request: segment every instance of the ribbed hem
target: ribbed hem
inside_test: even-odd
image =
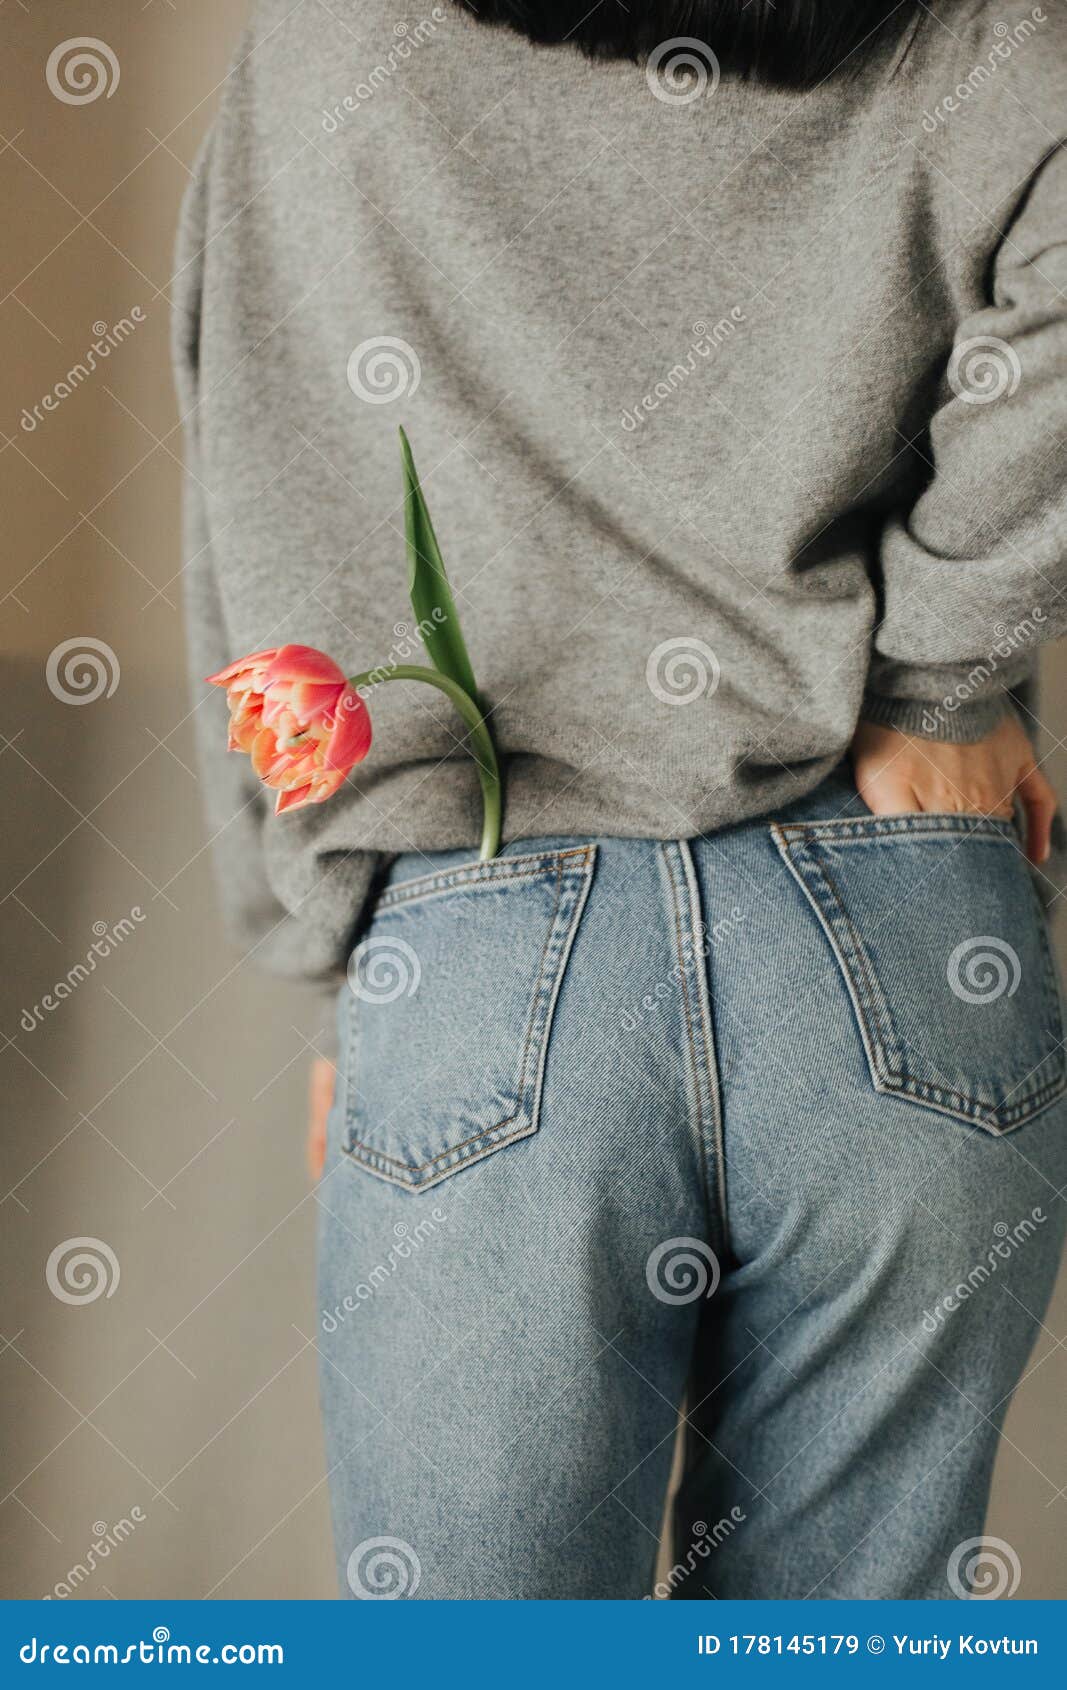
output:
[[[895,698],[868,692],[864,696],[861,714],[863,719],[913,736],[950,743],[973,743],[984,738],[995,729],[1010,708],[1007,693],[1001,692],[970,702],[949,704],[942,700]]]

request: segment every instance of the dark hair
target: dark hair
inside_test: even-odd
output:
[[[478,21],[510,27],[537,44],[571,42],[591,57],[642,60],[663,44],[686,36],[707,45],[725,73],[789,87],[810,87],[838,71],[855,66],[879,40],[900,36],[919,10],[919,0],[591,0],[457,0]]]

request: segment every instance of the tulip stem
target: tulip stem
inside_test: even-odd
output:
[[[487,861],[496,856],[500,850],[502,795],[500,772],[492,737],[480,707],[461,686],[443,673],[427,667],[412,665],[399,665],[368,671],[349,678],[349,685],[358,691],[391,680],[415,680],[434,685],[448,697],[467,726],[483,797],[483,829],[479,860]]]

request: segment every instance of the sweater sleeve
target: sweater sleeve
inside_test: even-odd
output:
[[[180,214],[173,285],[172,346],[176,389],[184,438],[184,471],[182,501],[182,551],[187,650],[198,759],[213,856],[226,928],[232,940],[246,952],[264,943],[286,913],[270,887],[265,868],[262,834],[267,809],[262,791],[246,758],[228,755],[219,695],[203,679],[233,659],[212,551],[209,509],[211,490],[206,482],[201,443],[200,340],[202,291],[207,218],[208,170],[212,138],[210,132],[198,157]]]
[[[217,512],[224,507],[220,489],[211,485],[213,467],[205,447],[203,422],[208,395],[203,382],[205,255],[211,249],[210,166],[212,139],[210,134],[199,155],[180,215],[173,283],[172,349],[185,452],[183,495],[183,576],[188,657],[199,770],[220,901],[227,933],[248,961],[329,991],[331,1002],[343,977],[355,930],[382,859],[379,853],[338,844],[303,853],[304,868],[291,869],[284,853],[270,851],[276,828],[270,797],[253,774],[249,758],[227,752],[225,700],[203,678],[231,661],[235,654],[213,536],[220,532]],[[335,1049],[333,1013],[327,1013],[317,1050]]]
[[[992,730],[1008,706],[1009,691],[1033,671],[1039,644],[1067,630],[1067,151],[1062,142],[1045,155],[998,247],[992,271],[989,304],[960,322],[945,377],[942,401],[930,427],[931,479],[908,514],[890,519],[883,531],[880,556],[882,599],[863,709],[865,719],[935,739],[972,742]]]

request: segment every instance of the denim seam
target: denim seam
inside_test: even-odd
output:
[[[343,1153],[354,1163],[364,1168],[376,1177],[412,1194],[428,1191],[452,1175],[463,1171],[508,1145],[536,1135],[538,1125],[524,1121],[519,1130],[484,1143],[483,1147],[467,1155],[455,1163],[440,1170],[427,1179],[416,1181],[391,1173],[370,1158],[353,1149],[343,1148]],[[478,1135],[484,1139],[488,1135]]]
[[[703,1042],[703,1068],[711,1115],[711,1135],[715,1153],[715,1182],[717,1202],[722,1232],[724,1254],[730,1254],[730,1236],[724,1130],[716,1046],[712,1021],[706,955],[703,945],[697,947],[694,943],[693,956],[694,982]],[[688,890],[692,936],[700,931],[703,918],[699,888],[689,843],[681,841],[679,853]]]
[[[484,863],[471,863],[391,885],[385,890],[376,907],[376,912],[469,886],[473,889],[495,884],[509,884],[521,878],[537,878],[560,868],[566,859],[574,857],[587,858],[594,847],[587,846],[554,852],[528,855],[511,859],[493,859]]]
[[[709,1189],[709,1165],[716,1159],[719,1146],[707,1128],[703,1072],[693,1028],[694,1017],[690,1005],[689,965],[686,959],[683,938],[682,897],[675,871],[675,852],[682,863],[682,841],[664,842],[661,849],[666,868],[674,920],[675,945],[681,977],[683,1017],[698,1117],[696,1133],[706,1208],[717,1210],[723,1230],[724,1254],[727,1248],[728,1231],[724,1189],[718,1178],[720,1170],[716,1168],[716,1186],[714,1202]]]
[[[537,1131],[541,1086],[554,1007],[573,941],[588,894],[597,847],[592,845],[535,858],[515,859],[522,862],[554,862],[556,893],[531,998],[517,1087],[518,1106],[514,1114],[418,1164],[408,1163],[354,1137],[342,1147],[344,1153],[373,1171],[409,1189],[425,1189],[443,1177],[516,1140]],[[450,1164],[431,1180],[405,1179],[390,1175],[377,1164],[386,1163],[416,1175],[443,1162]],[[469,884],[479,887],[498,883],[510,884],[539,876],[526,872],[499,878],[486,876]],[[562,912],[564,877],[576,883],[571,909]],[[542,1052],[535,1077],[528,1079],[530,1057],[535,1038]],[[484,1149],[465,1157],[459,1154],[469,1145],[481,1143]],[[517,1121],[523,1122],[520,1130],[504,1138],[498,1136]],[[552,992],[545,993],[546,975],[552,977]],[[564,866],[566,859],[576,859],[578,864]],[[454,871],[467,874],[469,869]]]
[[[897,1037],[891,1011],[870,958],[834,879],[820,862],[812,855],[806,863],[812,878],[814,896],[819,899],[819,881],[829,895],[827,915],[831,925],[839,923],[843,931],[841,944],[835,946],[842,965],[855,979],[857,1008],[865,1024],[876,1059],[875,1066],[879,1071],[875,1078],[897,1075],[904,1080],[904,1054]]]
[[[359,1140],[353,1140],[345,1149],[345,1153],[374,1166],[371,1158],[414,1173],[420,1173],[465,1149],[468,1145],[483,1141],[521,1119],[525,1120],[521,1110],[509,1118],[477,1133],[420,1164],[407,1163]],[[460,1157],[458,1162],[462,1163],[465,1159]],[[359,1155],[364,1150],[368,1155]]]
[[[577,883],[574,888],[573,907],[562,926],[556,959],[550,972],[551,984],[547,991],[538,1046],[539,1052],[535,1074],[531,1077],[532,1091],[529,1104],[531,1131],[539,1130],[543,1084],[556,1008],[573,948],[590,893],[597,857],[597,846],[593,844],[574,851],[561,853],[559,873],[562,882],[563,862],[567,857],[578,857]],[[567,874],[574,877],[575,869],[568,866]]]
[[[404,1168],[413,1173],[419,1173],[446,1159],[467,1147],[511,1125],[522,1117],[521,1109],[508,1118],[476,1133],[419,1164],[408,1163],[358,1139],[353,1139],[347,1148],[347,1153],[354,1155],[361,1150],[376,1158],[399,1168]]]
[[[856,1012],[873,1085],[880,1092],[905,1096],[999,1135],[1023,1125],[1067,1089],[1067,1075],[1061,1057],[1060,1070],[1056,1077],[1015,1104],[990,1107],[976,1098],[919,1078],[909,1071],[877,973],[834,880],[810,848],[817,842],[816,829],[792,824],[770,828],[781,855],[812,904],[833,949]],[[1056,990],[1043,918],[1038,928],[1045,968],[1045,984]]]
[[[796,837],[804,841],[833,841],[841,844],[862,843],[868,839],[879,840],[903,835],[908,837],[956,834],[973,838],[978,842],[1018,844],[1018,833],[1013,823],[989,817],[952,813],[924,813],[887,816],[840,817],[824,821],[773,824],[775,833],[786,838]]]

